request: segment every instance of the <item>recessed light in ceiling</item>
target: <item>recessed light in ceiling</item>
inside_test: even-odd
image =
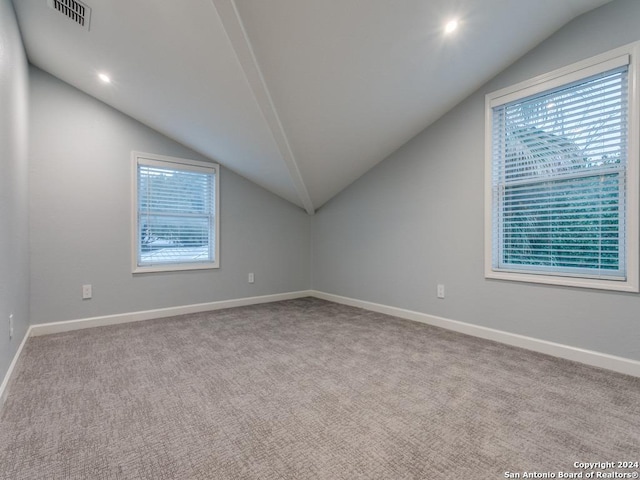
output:
[[[453,19],[446,23],[444,30],[445,34],[450,34],[454,32],[458,27],[458,21],[457,19]]]
[[[110,77],[104,73],[100,73],[99,72],[98,77],[103,83],[110,83],[111,81]]]

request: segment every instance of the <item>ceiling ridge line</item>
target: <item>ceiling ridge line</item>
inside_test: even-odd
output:
[[[261,70],[234,0],[212,0],[225,32],[251,90],[255,100],[270,130],[287,168],[297,193],[308,214],[313,216],[315,209],[301,174],[287,136]]]

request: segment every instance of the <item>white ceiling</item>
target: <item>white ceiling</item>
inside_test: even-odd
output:
[[[38,67],[259,184],[311,213],[450,109],[477,88],[573,18],[611,0],[159,0],[83,0],[92,10],[90,27],[88,31],[49,7],[46,0],[13,0],[29,60]],[[460,18],[460,27],[452,36],[443,35],[444,22],[454,17]],[[103,85],[95,75],[103,70],[113,78],[111,85]]]

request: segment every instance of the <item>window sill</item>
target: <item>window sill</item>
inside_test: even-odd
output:
[[[189,271],[198,270],[204,270],[219,269],[219,262],[215,262],[213,263],[187,264],[168,265],[146,266],[138,266],[133,268],[132,274],[139,274],[150,273],[167,272]]]
[[[542,274],[521,273],[501,271],[495,271],[490,269],[485,272],[485,278],[490,279],[542,284],[571,287],[626,292],[632,292],[636,293],[639,291],[637,281],[625,280],[610,280],[598,278],[591,278],[564,276],[557,276]]]

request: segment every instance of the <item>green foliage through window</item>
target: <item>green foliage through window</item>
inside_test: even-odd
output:
[[[526,271],[531,273],[605,275],[624,278],[624,245],[625,183],[627,157],[627,71],[626,65],[531,97],[492,107],[492,164],[494,269]]]

